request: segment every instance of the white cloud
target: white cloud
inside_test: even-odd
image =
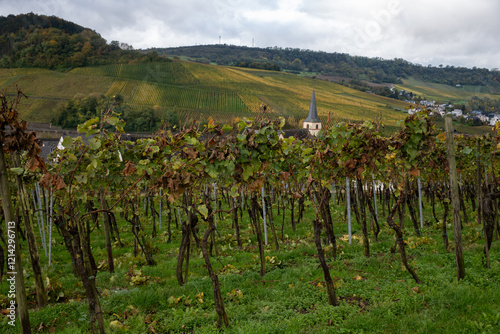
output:
[[[254,38],[256,46],[263,47],[272,46],[291,47],[385,58],[403,58],[411,62],[436,65],[473,66],[492,68],[499,67],[500,51],[500,21],[496,17],[500,11],[500,3],[496,0],[467,0],[445,1],[423,0],[406,1],[402,0],[360,0],[342,1],[320,0],[182,0],[146,0],[140,2],[129,0],[26,0],[16,3],[10,0],[0,0],[0,15],[16,14],[31,12],[48,15],[54,15],[97,31],[108,41],[116,40],[130,44],[137,48],[161,47],[217,43],[220,35],[223,43],[250,46]]]

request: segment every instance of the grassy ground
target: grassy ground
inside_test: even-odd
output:
[[[217,238],[219,255],[211,260],[219,276],[230,326],[224,333],[498,333],[500,326],[500,253],[498,240],[494,242],[491,252],[491,270],[485,269],[482,253],[482,230],[474,224],[464,224],[466,278],[457,283],[454,251],[447,252],[443,246],[440,224],[426,224],[422,237],[416,238],[412,229],[406,231],[410,261],[423,282],[417,285],[401,264],[398,254],[390,253],[395,237],[385,223],[378,243],[371,238],[371,257],[363,257],[361,230],[354,220],[354,242],[349,246],[343,207],[332,206],[340,254],[335,262],[328,253],[328,264],[335,282],[340,306],[329,307],[323,279],[312,238],[312,213],[309,209],[295,232],[286,224],[279,251],[274,249],[271,234],[266,249],[266,275],[260,278],[257,244],[248,221],[241,223],[244,249],[237,249],[229,216],[218,220],[219,234]],[[216,317],[211,284],[199,249],[195,247],[190,261],[189,280],[183,287],[178,285],[175,276],[176,261],[181,234],[173,222],[173,242],[168,244],[164,216],[162,230],[155,240],[157,267],[147,267],[142,256],[133,257],[133,239],[128,222],[120,221],[120,231],[126,247],[114,247],[116,273],[107,273],[105,246],[101,230],[94,231],[92,246],[100,270],[97,276],[106,325],[110,333],[216,333]],[[62,238],[56,233],[54,237],[54,258],[52,267],[47,267],[47,258],[41,248],[41,257],[49,286],[50,306],[42,310],[31,310],[30,315],[33,331],[39,333],[88,333],[88,310],[82,285],[72,274],[70,257],[62,245]],[[35,297],[28,261],[25,255],[25,275],[30,302],[34,305]],[[0,323],[0,333],[17,333],[3,316]],[[7,285],[4,279],[0,291],[0,306],[5,309]],[[281,230],[281,218],[276,217],[277,228]],[[406,221],[404,226],[411,227],[411,221]],[[431,220],[426,211],[423,218]],[[202,224],[200,234],[205,230]]]

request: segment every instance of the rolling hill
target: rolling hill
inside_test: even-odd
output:
[[[153,108],[158,117],[175,114],[183,123],[187,120],[206,120],[210,117],[221,123],[239,117],[255,116],[262,103],[269,106],[273,117],[284,116],[288,127],[298,127],[307,114],[312,90],[315,87],[319,117],[325,122],[330,114],[334,121],[359,121],[380,119],[389,128],[405,116],[403,112],[411,106],[402,101],[372,94],[362,91],[383,87],[385,97],[398,93],[389,91],[389,85],[409,91],[421,97],[437,101],[464,104],[472,98],[495,99],[500,89],[500,72],[496,70],[443,67],[425,67],[399,59],[390,60],[278,47],[262,49],[222,45],[211,45],[164,49],[134,50],[127,44],[113,41],[109,44],[96,32],[59,18],[28,13],[15,16],[0,17],[0,91],[13,94],[18,86],[29,98],[23,101],[21,112],[25,119],[32,122],[50,122],[69,99],[97,94],[110,97],[120,94],[129,105]],[[370,83],[368,89],[362,89],[354,85],[350,88],[324,79],[333,77]],[[500,110],[500,103],[490,104],[491,110]]]
[[[482,98],[486,97],[496,99],[500,96],[491,94],[489,87],[485,86],[464,85],[456,87],[444,84],[427,82],[421,79],[418,79],[414,77],[410,77],[410,78],[402,80],[402,84],[397,84],[394,86],[398,89],[402,89],[413,92],[416,95],[429,100],[440,101],[445,104],[450,101],[455,104],[464,104],[474,96]]]
[[[313,87],[315,88],[319,115],[325,122],[331,112],[335,120],[346,120],[361,121],[369,119],[374,120],[381,117],[384,124],[395,125],[396,121],[404,117],[403,111],[410,105],[403,102],[354,90],[334,83],[280,72],[202,64],[177,60],[178,61],[140,64],[116,64],[92,67],[77,68],[65,73],[44,69],[0,69],[0,90],[13,93],[17,85],[29,98],[23,101],[21,113],[30,122],[49,122],[57,111],[58,107],[77,95],[88,95],[94,93],[110,96],[121,94],[125,100],[134,105],[155,107],[156,110],[170,110],[178,113],[181,118],[204,119],[210,116],[221,123],[237,117],[251,116],[257,113],[261,103],[271,106],[273,115],[284,116],[291,126],[298,126],[299,122],[306,117]]]

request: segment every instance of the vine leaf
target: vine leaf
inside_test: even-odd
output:
[[[205,204],[204,204],[197,206],[197,211],[206,219],[208,215],[208,209]]]
[[[14,167],[9,169],[15,174],[18,175],[18,176],[23,174],[24,172],[24,168],[18,167]]]

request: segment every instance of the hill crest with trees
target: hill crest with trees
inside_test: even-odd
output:
[[[487,86],[500,92],[500,72],[496,69],[491,70],[477,67],[470,68],[441,65],[437,67],[414,64],[399,57],[391,60],[358,56],[353,56],[343,53],[330,53],[305,49],[274,47],[261,48],[220,44],[216,45],[205,45],[170,48],[164,48],[148,49],[157,51],[160,55],[175,56],[183,56],[199,62],[238,66],[242,62],[256,62],[276,64],[284,70],[297,73],[306,72],[328,76],[341,76],[347,79],[364,80],[376,83],[390,83],[394,84],[401,83],[401,80],[413,76],[429,82],[446,84],[454,86],[459,85],[470,85]]]
[[[77,67],[119,63],[131,63],[167,60],[166,56],[186,57],[197,62],[264,69],[276,71],[283,70],[294,73],[304,73],[312,75],[337,76],[343,77],[347,80],[361,80],[377,83],[399,84],[404,78],[415,77],[428,82],[445,84],[453,86],[461,85],[487,86],[493,94],[500,92],[500,71],[474,67],[470,68],[441,65],[437,67],[415,64],[400,58],[388,59],[353,56],[344,53],[317,51],[286,47],[274,47],[260,48],[222,44],[136,50],[130,45],[116,41],[107,42],[99,33],[69,21],[57,17],[27,13],[27,14],[0,16],[0,68],[33,67],[60,70],[67,70]]]
[[[128,44],[115,41],[109,43],[96,32],[92,30],[54,16],[37,15],[32,13],[28,14],[0,16],[0,68],[14,68],[31,67],[60,70],[67,70],[77,67],[109,64],[114,63],[135,63],[168,60],[163,57],[159,57],[156,52],[143,52],[135,50]]]

